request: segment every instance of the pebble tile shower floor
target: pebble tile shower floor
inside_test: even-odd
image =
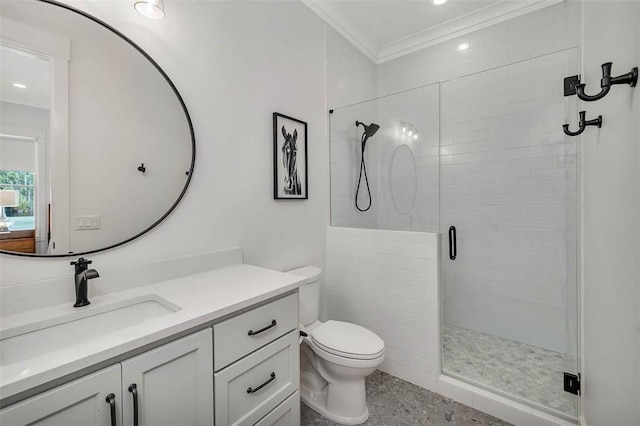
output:
[[[366,379],[367,404],[371,415],[364,425],[377,426],[467,426],[471,425],[484,426],[506,426],[510,424],[494,417],[412,384],[382,372],[376,371]],[[331,426],[339,424],[323,417],[305,405],[301,403],[301,424],[305,426]]]
[[[575,417],[577,412],[577,397],[563,391],[563,371],[575,373],[576,363],[575,358],[555,352],[487,334],[454,326],[445,326],[443,337],[443,368],[447,373],[464,378],[554,410],[571,417]]]

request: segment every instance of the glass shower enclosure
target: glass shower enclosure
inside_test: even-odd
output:
[[[331,154],[331,225],[335,226],[440,233],[440,305],[441,367],[442,373],[568,419],[578,419],[577,396],[563,390],[564,372],[578,375],[578,247],[579,137],[565,137],[561,125],[577,114],[576,97],[563,97],[563,77],[578,74],[578,50],[567,49],[521,62],[333,110],[330,120]],[[369,200],[360,166],[364,154],[372,206],[365,213],[355,208],[357,187],[359,180],[358,203],[366,206]],[[361,147],[362,128],[354,122],[377,123],[381,128],[368,140],[363,154]]]

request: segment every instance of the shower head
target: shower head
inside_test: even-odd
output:
[[[363,123],[359,121],[356,121],[356,126],[362,125],[364,128],[364,135],[368,138],[372,137],[379,129],[380,127],[378,124],[372,123],[368,126]]]

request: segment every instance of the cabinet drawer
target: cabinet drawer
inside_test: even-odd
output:
[[[254,425],[257,426],[295,426],[300,425],[300,397],[299,392],[296,392]]]
[[[218,371],[231,363],[265,345],[294,329],[298,327],[298,297],[295,293],[214,325],[214,370]]]
[[[215,425],[252,425],[276,407],[289,396],[298,390],[299,378],[299,356],[298,335],[295,330],[256,352],[215,374]]]

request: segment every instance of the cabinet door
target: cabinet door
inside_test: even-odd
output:
[[[122,362],[123,425],[128,426],[136,425],[160,426],[213,425],[213,381],[212,330],[209,328]],[[133,384],[135,387],[138,422],[134,421],[135,414]]]
[[[120,425],[121,413],[121,394],[120,365],[118,364],[61,386],[0,410],[0,425],[5,426],[31,425],[46,426],[89,426],[93,425],[107,426],[112,425],[110,405],[107,401],[107,396],[113,393],[115,408],[115,424]]]

